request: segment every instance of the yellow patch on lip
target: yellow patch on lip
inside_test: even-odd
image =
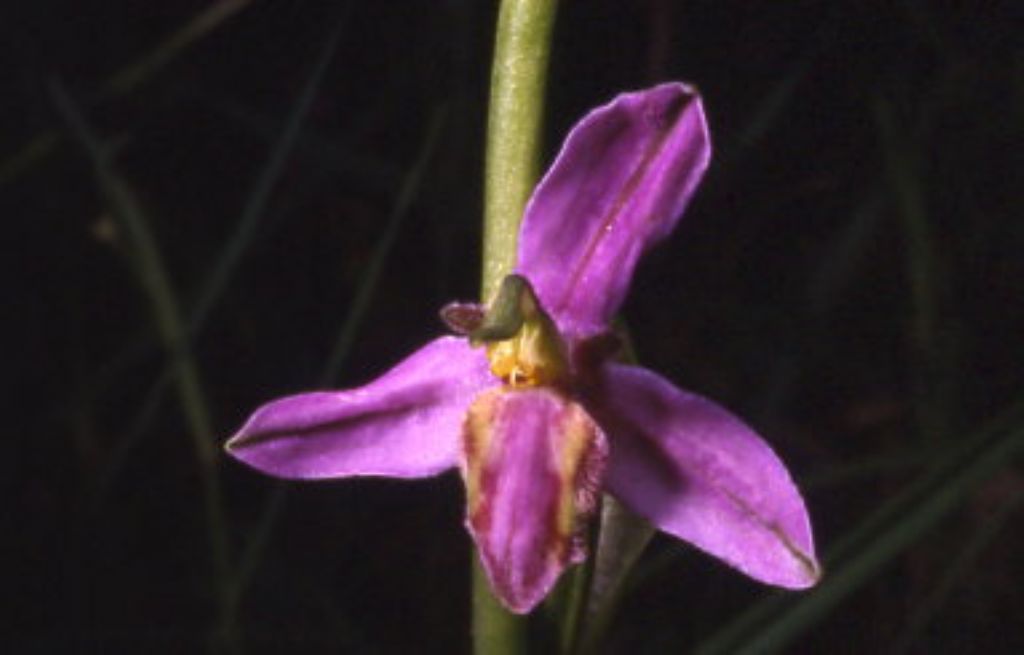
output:
[[[464,464],[463,471],[467,493],[468,515],[475,516],[483,500],[481,485],[482,473],[492,454],[492,443],[497,405],[501,397],[495,388],[481,393],[469,408],[463,429]]]
[[[606,447],[600,442],[603,438],[596,425],[580,404],[572,403],[566,407],[560,429],[562,435],[558,469],[562,491],[556,527],[566,541],[579,531],[578,521],[592,513],[596,506],[598,491],[605,464]]]
[[[536,541],[527,559],[536,563],[543,559],[550,570],[561,570],[569,563],[579,561],[585,555],[584,525],[596,508],[607,457],[607,446],[603,433],[583,407],[558,389],[515,389],[499,385],[481,392],[471,404],[463,425],[461,470],[467,491],[467,522],[476,538],[488,549],[492,557],[505,558],[505,563],[522,562],[523,552],[516,553],[507,535],[516,533]],[[526,521],[517,528],[516,521]]]

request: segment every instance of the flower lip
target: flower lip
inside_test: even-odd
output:
[[[469,408],[463,432],[464,459],[461,467],[467,490],[467,526],[479,547],[483,566],[500,599],[514,612],[527,613],[546,596],[566,566],[584,559],[585,545],[580,535],[588,517],[595,510],[607,460],[607,443],[603,432],[580,404],[552,388],[513,389],[497,386],[480,394]]]

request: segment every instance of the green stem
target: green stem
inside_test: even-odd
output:
[[[604,494],[601,505],[600,518],[592,532],[590,542],[592,555],[580,565],[579,577],[585,579],[578,597],[565,616],[566,628],[562,651],[565,655],[600,652],[600,645],[619,605],[627,577],[653,535],[655,530],[648,522],[633,514],[610,495]],[[615,320],[615,330],[622,340],[622,351],[620,361],[630,364],[639,364],[628,326],[621,318]]]
[[[502,0],[499,12],[492,74],[486,157],[484,213],[483,268],[483,295],[486,300],[503,278],[514,268],[518,233],[523,211],[539,175],[540,148],[544,98],[552,31],[558,0]]]
[[[627,577],[656,531],[648,522],[632,513],[611,496],[607,495],[603,498],[600,526],[594,554],[585,562],[592,570],[581,606],[574,609],[579,615],[572,619],[576,625],[570,648],[564,649],[565,653],[597,653],[623,597]]]
[[[509,655],[526,652],[525,643],[525,620],[506,611],[493,595],[486,574],[474,552],[472,566],[472,630],[473,650],[476,655]]]
[[[486,153],[485,178],[482,295],[485,300],[496,290],[502,278],[513,270],[516,259],[518,233],[523,211],[539,175],[541,130],[547,72],[557,0],[502,0],[499,10],[492,74]],[[473,644],[476,655],[490,655],[524,652],[524,621],[504,610],[492,595],[486,578],[474,554],[473,577]]]

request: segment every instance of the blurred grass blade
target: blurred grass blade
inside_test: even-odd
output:
[[[299,129],[335,49],[347,14],[341,18],[326,42],[314,65],[314,69],[302,90],[280,134],[243,210],[242,215],[220,257],[199,293],[199,299],[191,313],[187,338],[194,338],[209,315],[226,286],[231,274],[252,239],[264,209],[269,192],[280,173],[280,169],[298,138]],[[146,335],[142,335],[139,339],[100,371],[103,377],[94,387],[101,388],[116,376],[124,366],[134,363],[137,356],[146,352],[149,345]],[[138,426],[140,431],[146,426],[143,416],[154,416],[148,412],[139,412],[131,423]],[[158,404],[163,390],[159,385],[155,385],[149,393],[157,396],[153,402]],[[135,440],[128,440],[125,445],[131,444]]]
[[[600,648],[623,594],[625,580],[655,532],[651,524],[631,512],[610,496],[604,496],[598,542],[587,604],[583,618],[582,635],[579,640],[581,653],[600,652]]]
[[[876,186],[865,194],[865,198],[853,211],[849,221],[825,249],[815,268],[814,274],[809,276],[806,294],[807,314],[812,317],[821,317],[828,313],[834,304],[843,297],[842,291],[855,278],[855,274],[882,221],[885,199],[880,187]]]
[[[278,181],[283,167],[296,143],[300,130],[338,45],[348,14],[346,9],[325,42],[316,62],[297,99],[280,135],[256,180],[243,209],[240,219],[230,239],[223,249],[194,306],[191,314],[189,328],[192,336],[199,332],[227,285],[230,278],[255,234],[255,230],[266,208],[270,194]]]
[[[124,238],[127,255],[151,306],[154,322],[170,358],[170,367],[178,373],[179,384],[185,384],[188,390],[182,389],[184,408],[192,429],[197,453],[204,464],[208,464],[214,460],[214,449],[210,440],[213,431],[198,389],[198,378],[188,350],[177,299],[166,271],[166,267],[145,213],[129,185],[113,167],[107,148],[93,133],[81,113],[59,83],[52,82],[51,91],[59,110],[67,121],[76,139],[81,142],[90,158],[99,188]]]
[[[820,621],[843,600],[919,539],[941,519],[954,510],[981,484],[1020,453],[1024,440],[1024,401],[1018,401],[998,418],[966,440],[967,448],[953,451],[935,474],[928,474],[864,521],[830,559],[839,563],[827,568],[822,583],[813,591],[801,596],[776,595],[757,605],[731,625],[699,646],[697,652],[706,655],[722,653],[760,653],[777,652],[792,644],[804,632]]]
[[[301,157],[308,166],[319,172],[333,174],[355,187],[366,190],[375,195],[393,195],[401,184],[404,172],[403,168],[388,156],[356,147],[357,138],[351,136],[352,131],[359,135],[359,128],[346,128],[346,138],[342,139],[336,134],[328,135],[320,132],[313,126],[307,125],[298,137],[294,150],[296,158]],[[279,117],[213,90],[210,94],[210,110],[262,141],[272,142],[279,138],[281,121]]]
[[[834,36],[838,18],[834,16],[824,21],[812,40],[789,68],[773,81],[732,139],[718,146],[714,165],[718,170],[719,179],[727,171],[734,171],[747,155],[771,135],[789,108],[800,86],[815,65],[819,64],[822,53],[835,45]]]
[[[322,381],[325,385],[334,381],[350,351],[358,330],[363,324],[368,307],[377,287],[377,282],[396,239],[413,202],[418,195],[426,168],[433,154],[444,123],[446,108],[442,106],[433,111],[418,157],[406,176],[399,190],[397,199],[392,208],[384,232],[374,248],[360,279],[360,285],[352,302],[346,319],[343,323],[327,361]]]
[[[129,460],[131,454],[148,433],[147,428],[159,415],[163,407],[166,394],[173,381],[172,369],[165,367],[140,403],[128,426],[117,440],[115,446],[104,463],[101,472],[97,475],[90,500],[92,512],[98,514],[106,501],[108,493],[113,489],[115,481]]]
[[[861,483],[870,478],[888,475],[900,474],[909,478],[909,474],[921,469],[925,469],[934,464],[937,458],[945,454],[948,449],[939,449],[935,452],[923,452],[917,448],[906,448],[869,456],[863,456],[821,471],[802,476],[800,487],[807,492],[813,492],[820,489]]]
[[[1024,491],[1018,489],[1002,502],[996,511],[984,521],[979,530],[972,535],[968,543],[955,558],[951,559],[944,572],[926,599],[915,606],[903,635],[892,648],[892,654],[911,652],[917,639],[932,620],[943,604],[950,596],[958,584],[964,581],[986,549],[1001,533],[1013,515],[1020,507],[1024,501]]]
[[[75,139],[82,144],[92,164],[99,189],[122,233],[132,266],[150,306],[152,318],[168,356],[168,370],[172,372],[200,471],[204,505],[212,555],[213,579],[219,607],[218,639],[227,648],[233,644],[236,636],[234,625],[227,612],[230,580],[226,523],[217,465],[217,450],[213,444],[213,429],[198,367],[193,358],[185,332],[179,305],[156,240],[149,226],[149,219],[131,187],[113,165],[107,148],[92,131],[84,116],[60,84],[53,80],[50,90],[58,110],[66,121]]]
[[[424,174],[436,148],[446,115],[446,108],[442,106],[433,111],[423,142],[416,160],[406,175],[384,231],[376,245],[360,281],[352,308],[346,316],[321,379],[325,385],[334,380],[348,354],[355,335],[365,321],[367,309],[375,291],[377,281],[390,254],[402,224],[420,190]],[[277,483],[273,489],[256,526],[248,538],[232,587],[232,598],[235,605],[240,601],[261,559],[277,521],[283,511],[287,497],[287,483]]]
[[[114,73],[101,88],[95,100],[100,101],[125,94],[149,79],[191,45],[208,34],[230,17],[250,4],[251,0],[220,0],[197,14],[183,26],[174,32],[137,60]],[[0,186],[6,185],[53,152],[61,142],[61,134],[55,130],[39,133],[16,153],[0,163]]]
[[[731,145],[727,158],[733,164],[745,152],[754,147],[769,134],[788,106],[796,90],[807,74],[817,57],[808,55],[797,63],[779,79],[750,115]]]
[[[209,33],[233,15],[250,4],[252,0],[221,0],[214,3],[196,15],[181,28],[170,35],[153,49],[136,61],[114,73],[102,88],[100,99],[122,95],[149,79],[193,43]]]
[[[283,128],[278,133],[269,158],[248,199],[240,220],[222,254],[219,265],[211,267],[211,273],[198,293],[199,301],[195,304],[189,319],[189,332],[192,337],[198,332],[226,283],[234,266],[253,236],[266,200],[266,193],[260,194],[259,190],[273,183],[283,162],[299,138],[297,127],[308,112],[308,106],[334,50],[345,16],[341,18],[337,29],[326,43],[314,65],[314,69],[289,115]],[[151,335],[144,331],[132,343],[97,372],[91,391],[98,392],[111,384],[125,367],[135,363],[152,349]],[[236,9],[248,4],[249,0],[231,0],[217,4],[223,5],[216,13],[214,7],[194,19],[192,23],[212,27],[216,17],[227,17],[226,10],[232,7]],[[130,78],[138,75],[129,75],[129,70],[142,66],[142,61],[117,74]],[[197,27],[191,23],[182,32],[196,33]],[[234,257],[231,262],[224,262],[224,256]],[[198,316],[198,310],[203,310],[203,316]]]
[[[924,152],[905,126],[899,124],[892,105],[884,98],[878,97],[872,105],[882,144],[885,177],[893,197],[898,215],[902,222],[906,252],[906,272],[910,293],[909,351],[913,358],[913,393],[919,436],[934,444],[948,436],[955,397],[950,386],[954,378],[950,359],[953,353],[948,336],[940,341],[940,314],[944,272],[941,268],[923,186]],[[948,331],[951,321],[943,321],[943,328]]]

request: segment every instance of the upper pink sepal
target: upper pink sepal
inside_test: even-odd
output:
[[[467,526],[478,547],[483,567],[498,598],[513,612],[527,613],[546,596],[565,567],[585,557],[581,534],[583,522],[595,507],[608,453],[604,434],[581,406],[552,388],[517,390],[499,387],[482,392],[468,411],[464,432],[464,461],[462,469],[467,489]]]
[[[526,208],[520,238],[517,270],[531,281],[545,308],[566,333],[585,334],[603,329],[618,310],[629,287],[637,260],[650,246],[666,237],[673,229],[707,168],[710,156],[710,142],[700,97],[694,89],[682,83],[667,83],[642,91],[622,94],[586,115],[571,131],[553,165],[543,177]]]
[[[599,417],[611,440],[611,456],[607,482],[610,491],[626,505],[662,530],[690,542],[759,581],[787,588],[807,588],[820,578],[806,506],[784,465],[765,442],[738,418],[719,406],[699,396],[682,391],[647,369],[610,364],[605,371]]]
[[[278,477],[308,479],[371,475],[411,478],[433,475],[457,465],[462,422],[469,402],[482,388],[494,384],[483,351],[471,348],[465,339],[444,336],[427,344],[384,375],[363,387],[340,391],[306,393],[275,400],[257,409],[237,434],[225,445],[229,453],[252,467]]]

